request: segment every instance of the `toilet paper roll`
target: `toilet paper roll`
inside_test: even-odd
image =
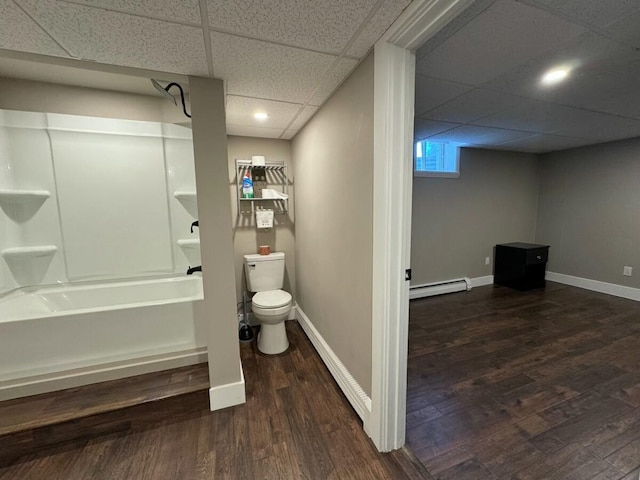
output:
[[[252,156],[251,162],[252,160],[252,166],[265,166],[266,164],[266,157],[264,156]]]

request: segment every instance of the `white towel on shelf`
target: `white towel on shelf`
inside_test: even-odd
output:
[[[274,215],[274,211],[268,209],[256,210],[256,225],[258,229],[264,229],[273,227]]]
[[[274,189],[262,189],[262,197],[260,198],[269,199],[277,199],[284,200],[288,199],[288,195],[278,191]]]

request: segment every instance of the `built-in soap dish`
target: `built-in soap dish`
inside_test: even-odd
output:
[[[188,261],[190,265],[197,265],[201,264],[200,247],[200,240],[196,238],[197,239],[181,239],[177,240],[177,244],[182,248],[182,252]]]
[[[181,239],[177,240],[178,245],[183,248],[199,248],[200,246],[200,240],[198,239]]]
[[[52,245],[45,246],[14,247],[10,248],[4,249],[1,252],[2,257],[6,259],[14,259],[34,257],[41,257],[55,254],[57,251],[57,247]]]
[[[42,205],[51,195],[49,191],[43,190],[9,189],[0,189],[0,208],[13,220],[19,223],[25,222],[32,218]]]
[[[176,198],[188,212],[193,218],[198,218],[197,205],[197,193],[194,191],[174,191],[174,198]]]
[[[42,201],[42,202],[50,197],[50,192],[46,190],[26,190],[18,189],[14,190],[8,189],[0,189],[0,201],[8,203],[21,203],[37,201]]]
[[[57,250],[57,247],[53,245],[46,245],[42,246],[15,247],[3,249],[0,253],[4,259],[16,282],[20,285],[38,285],[42,282]]]

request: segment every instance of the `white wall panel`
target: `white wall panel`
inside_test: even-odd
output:
[[[200,246],[189,242],[181,242],[183,246],[178,245],[178,240],[199,240],[199,228],[195,228],[192,234],[189,227],[198,218],[196,198],[178,200],[174,192],[196,192],[192,137],[190,128],[167,124],[163,124],[165,162],[167,175],[168,197],[170,213],[172,234],[172,244],[176,273],[184,273],[189,266],[200,265]]]
[[[13,185],[13,178],[11,172],[9,161],[8,148],[7,144],[8,140],[7,129],[2,126],[3,112],[0,111],[0,189],[10,189]],[[10,232],[10,223],[5,211],[9,209],[10,205],[0,203],[0,250],[7,248],[9,243],[12,232]],[[6,265],[0,256],[0,265],[1,269],[0,276],[0,294],[12,288],[12,283],[10,279]]]
[[[167,206],[162,139],[157,137],[86,133],[70,131],[52,130],[51,136],[68,273],[70,279],[117,278],[147,274],[168,273],[172,271],[169,219]]]
[[[199,232],[189,233],[190,224],[198,218],[191,130],[177,125],[93,117],[0,110],[0,190],[49,192],[47,196],[17,202],[0,196],[0,250],[30,247],[46,248],[49,255],[0,255],[0,292],[27,285],[43,285],[88,280],[131,278],[157,274],[184,273],[189,265],[200,265]],[[191,192],[187,200],[177,200],[175,192]]]
[[[33,198],[25,197],[20,200],[0,201],[0,217],[3,233],[0,243],[0,250],[13,249],[19,247],[54,246],[60,251],[62,247],[59,226],[49,138],[45,129],[47,120],[43,114],[30,112],[2,111],[0,122],[2,131],[0,161],[2,172],[0,176],[0,189],[18,192],[33,190],[49,192],[49,197]],[[62,253],[33,257],[28,256],[2,257],[3,275],[6,290],[25,285],[58,283],[65,280],[65,271]]]

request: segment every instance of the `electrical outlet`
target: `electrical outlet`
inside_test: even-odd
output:
[[[485,260],[485,265],[490,265],[491,260],[490,257],[486,257]]]
[[[632,276],[632,267],[630,266],[624,266],[623,271],[623,275],[626,276]]]

